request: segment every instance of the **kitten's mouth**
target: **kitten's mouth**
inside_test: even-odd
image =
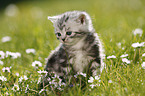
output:
[[[69,40],[65,39],[61,39],[61,42],[65,44],[67,44],[71,43]]]
[[[66,40],[68,39],[62,40],[61,38],[61,43],[65,44],[66,45],[73,45],[77,43],[79,41],[77,40]]]
[[[63,41],[61,42],[67,45],[70,43],[66,41]]]
[[[64,43],[67,41],[65,39],[61,39],[61,42]]]
[[[61,42],[62,43],[66,45],[70,45],[71,43],[66,40],[63,41],[62,39]]]
[[[65,41],[61,40],[61,43],[68,44],[68,42],[64,40]]]

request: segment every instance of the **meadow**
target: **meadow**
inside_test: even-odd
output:
[[[59,95],[55,89],[59,90],[62,96],[145,96],[145,0],[67,0],[60,0],[55,1],[55,0],[36,1],[32,1],[27,1],[19,2],[15,4],[10,4],[5,8],[0,10],[0,92],[1,96],[15,96],[24,95],[28,96],[43,95],[44,90],[47,94],[49,96]],[[105,51],[105,61],[106,67],[103,71],[100,76],[90,77],[86,86],[84,90],[81,89],[80,84],[76,84],[76,86],[70,87],[62,83],[60,79],[56,76],[52,79],[57,79],[51,86],[47,86],[44,89],[38,90],[38,85],[40,81],[40,77],[46,73],[43,69],[46,63],[46,59],[51,51],[55,49],[59,45],[59,41],[55,37],[53,24],[46,17],[60,14],[67,11],[71,11],[74,10],[80,10],[85,11],[89,13],[92,19],[94,28],[99,35],[103,43]],[[85,78],[85,73],[77,74],[80,78]]]

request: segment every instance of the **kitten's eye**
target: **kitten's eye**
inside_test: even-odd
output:
[[[73,32],[69,31],[65,33],[68,35],[71,35],[72,33]]]
[[[58,36],[61,36],[61,33],[57,33]]]

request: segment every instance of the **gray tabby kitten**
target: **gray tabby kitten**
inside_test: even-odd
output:
[[[45,68],[45,70],[49,73],[53,72],[60,76],[66,76],[71,73],[77,74],[75,73],[80,72],[86,73],[90,75],[95,75],[99,74],[102,70],[104,66],[103,59],[103,52],[101,43],[97,34],[94,29],[92,25],[92,22],[90,17],[86,12],[80,11],[70,11],[57,16],[49,17],[47,18],[54,24],[55,32],[57,39],[61,41],[60,45],[55,49],[57,50],[52,51],[48,58],[47,64]]]

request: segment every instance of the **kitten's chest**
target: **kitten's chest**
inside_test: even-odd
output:
[[[76,50],[78,51],[73,51],[70,55],[71,59],[70,57],[70,63],[72,64],[74,65],[72,65],[74,70],[77,72],[84,72],[87,67],[89,67],[89,64],[92,59],[92,57],[88,56],[87,52],[86,52],[82,50]]]
[[[87,51],[89,48],[90,50],[91,45],[90,47],[90,43],[88,43],[85,41],[86,37],[85,37],[79,41],[74,45],[68,48],[68,53],[70,54],[68,54],[70,59],[69,60],[69,61],[72,65],[73,66],[73,70],[77,72],[85,72],[85,68],[86,69],[89,67],[90,61],[94,58],[90,56],[89,55],[91,51]]]

